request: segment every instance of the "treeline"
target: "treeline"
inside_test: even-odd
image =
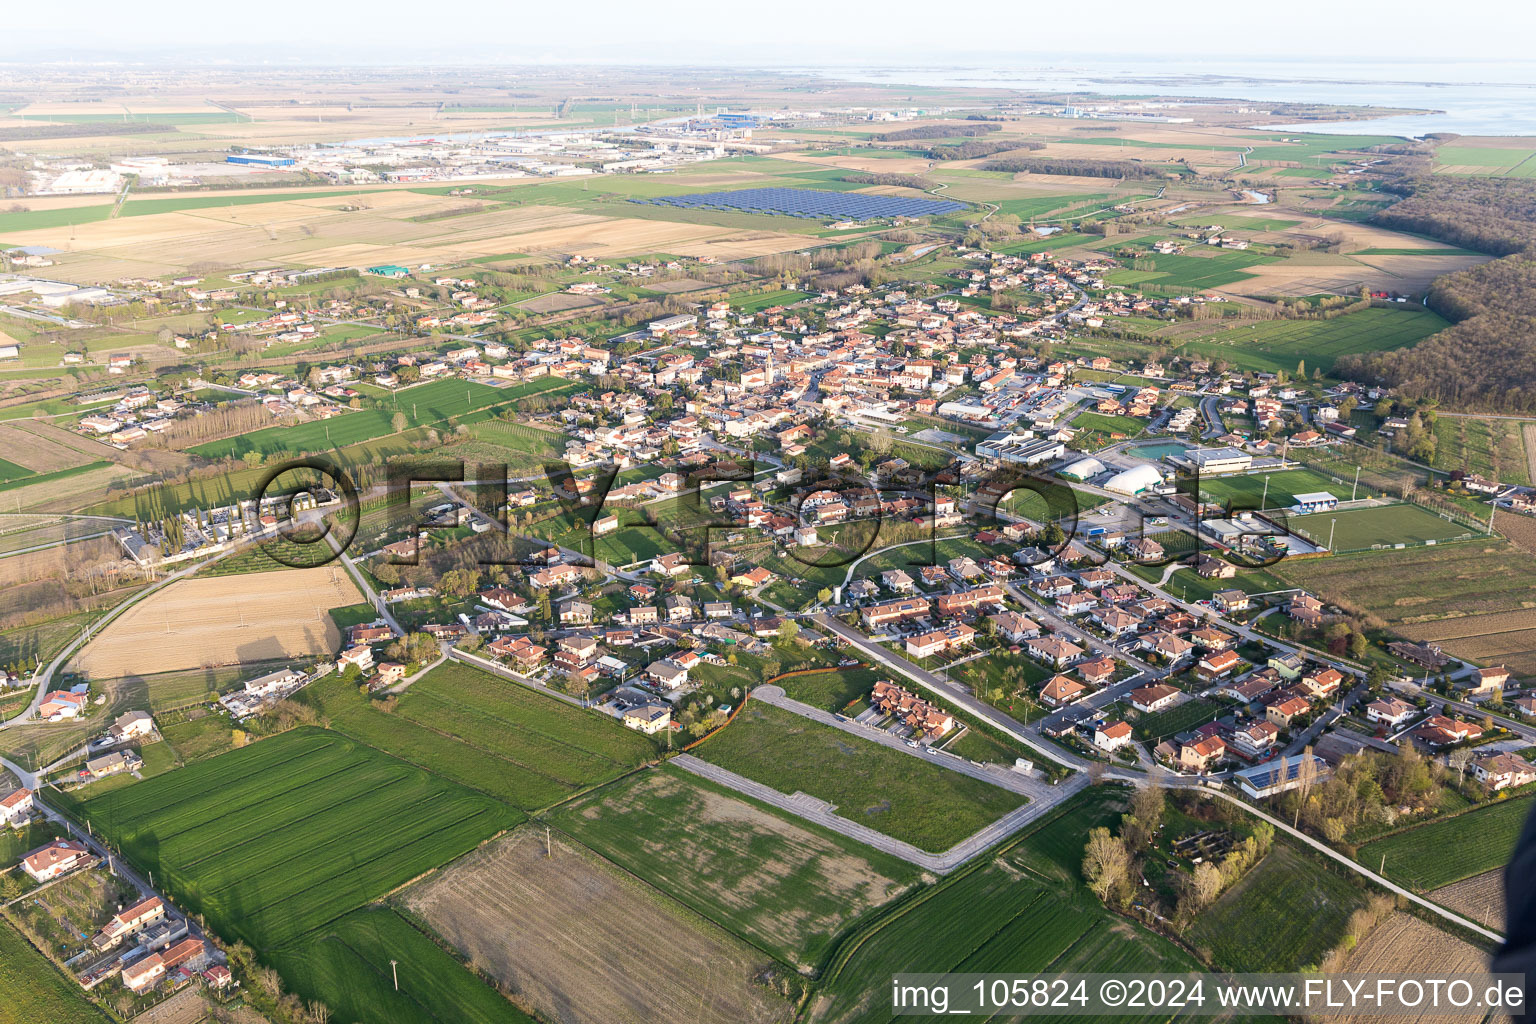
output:
[[[1004,152],[1017,151],[1035,151],[1045,148],[1044,142],[1014,139],[989,141],[983,140],[966,142],[956,145],[946,145],[931,147],[924,154],[929,160],[942,161],[971,160]]]
[[[97,122],[90,123],[24,126],[15,126],[0,128],[0,142],[141,134],[165,131],[165,126],[139,122]]]
[[[871,140],[885,142],[896,142],[923,139],[966,137],[979,136],[1000,130],[1000,125],[987,123],[978,123],[966,125],[933,124],[871,135]]]
[[[1446,176],[1420,176],[1387,183],[1385,189],[1406,197],[1371,217],[1371,223],[1426,235],[1448,243],[1501,256],[1536,249],[1536,180]]]
[[[1029,173],[1129,179],[1159,178],[1166,172],[1137,162],[1110,160],[1011,157],[987,162],[980,166],[982,170],[1016,173]]]
[[[1430,288],[1429,304],[1440,313],[1459,322],[1411,348],[1342,357],[1335,365],[1335,373],[1362,381],[1383,380],[1411,399],[1432,398],[1447,404],[1490,411],[1525,412],[1536,410],[1536,260],[1512,256],[1438,279]]]
[[[861,173],[844,174],[840,180],[858,184],[903,187],[926,191],[936,187],[936,183],[928,179],[915,175],[892,173]]]

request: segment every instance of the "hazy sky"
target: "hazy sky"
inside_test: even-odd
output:
[[[770,0],[766,3],[610,2],[455,0],[448,2],[281,0],[234,4],[192,0],[79,0],[61,5],[12,0],[0,9],[0,60],[157,60],[175,52],[197,62],[447,63],[454,62],[666,63],[697,66],[744,65],[1025,64],[1121,56],[1294,61],[1328,58],[1439,60],[1526,59],[1536,38],[1536,5],[1527,0],[1471,0],[1467,2],[1295,0],[1269,4],[1206,0],[1160,5],[1141,0],[914,2],[910,0]]]

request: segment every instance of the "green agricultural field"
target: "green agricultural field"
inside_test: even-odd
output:
[[[1167,940],[1107,911],[1082,884],[1080,868],[1087,831],[1096,826],[1114,827],[1124,806],[1124,790],[1100,786],[1075,797],[1053,816],[995,855],[951,876],[844,941],[825,973],[809,1019],[818,1024],[875,1020],[877,1008],[884,1006],[893,972],[1180,972],[1200,969],[1194,958]],[[1167,1020],[1166,1013],[1140,1019]]]
[[[224,753],[233,747],[232,726],[230,720],[220,713],[210,713],[202,717],[160,726],[160,731],[165,741],[183,762],[187,763]]]
[[[0,1024],[108,1024],[112,1019],[90,1002],[76,982],[66,978],[7,921],[0,921]]]
[[[612,779],[658,756],[655,742],[598,712],[582,710],[462,663],[448,661],[407,688],[391,714],[377,709],[349,681],[324,680],[306,689],[305,698],[329,717],[333,728],[392,753],[438,775],[476,789],[525,810],[548,806],[591,786]]]
[[[1310,469],[1294,469],[1244,475],[1220,476],[1202,476],[1200,481],[1202,501],[1224,504],[1231,500],[1238,509],[1258,509],[1262,500],[1263,509],[1286,509],[1293,506],[1296,494],[1326,491],[1343,500],[1349,500],[1350,488],[1336,483],[1327,477]]]
[[[1338,552],[1362,551],[1380,546],[1415,545],[1466,537],[1473,533],[1468,527],[1446,520],[1417,505],[1401,504],[1382,507],[1288,517],[1288,528],[1320,544],[1326,545],[1332,532],[1334,550]]]
[[[241,939],[265,955],[464,852],[523,819],[518,811],[333,732],[304,728],[81,802],[59,792],[52,797],[78,820],[88,820],[98,835],[106,835],[136,867],[150,872],[187,911],[205,915],[216,931],[227,939]]]
[[[821,724],[761,701],[748,703],[734,721],[694,750],[703,759],[787,794],[802,791],[834,804],[841,815],[934,853],[946,849],[1025,802],[1022,796]]]
[[[1484,147],[1449,145],[1437,148],[1434,154],[1435,173],[1506,177],[1536,177],[1536,150],[1525,148]]]
[[[1398,309],[1374,307],[1324,320],[1276,320],[1225,326],[1195,337],[1182,337],[1172,342],[1186,354],[1225,360],[1241,370],[1294,373],[1303,362],[1307,371],[1318,368],[1327,374],[1342,355],[1368,353],[1410,347],[1448,326],[1448,322],[1433,312],[1421,309]]]
[[[1447,885],[1502,866],[1508,862],[1532,805],[1532,797],[1523,797],[1498,803],[1452,817],[1416,826],[1366,844],[1359,849],[1358,860],[1376,870],[1385,857],[1385,877],[1421,892]]]
[[[0,483],[10,483],[35,476],[34,471],[0,458]]]
[[[343,916],[301,940],[276,951],[272,958],[292,990],[307,1000],[325,1002],[334,1020],[375,1024],[534,1024],[532,1020],[396,911],[384,906],[371,906]]]
[[[791,675],[780,679],[774,684],[782,687],[790,698],[827,711],[838,712],[854,701],[868,697],[874,683],[890,674],[863,665],[844,669],[834,669],[802,675]]]
[[[552,819],[557,827],[708,919],[790,964],[815,967],[833,941],[849,924],[913,887],[920,873],[912,865],[748,799],[674,767],[634,775],[565,804]]]
[[[1196,918],[1184,938],[1197,949],[1210,950],[1213,965],[1222,970],[1253,972],[1283,972],[1304,970],[1319,963],[1343,938],[1352,912],[1365,904],[1368,893],[1363,883],[1288,847],[1279,844],[1261,862]]]
[[[1274,257],[1247,251],[1220,250],[1201,256],[1185,254],[1163,255],[1142,258],[1150,269],[1113,271],[1107,277],[1108,283],[1135,287],[1148,286],[1194,291],[1209,289],[1238,282],[1254,276],[1245,272],[1247,268],[1273,261]]]
[[[242,456],[249,451],[265,455],[328,451],[397,432],[392,418],[402,415],[407,428],[441,425],[451,418],[466,422],[488,418],[490,409],[507,405],[531,395],[552,391],[571,386],[554,377],[506,388],[497,388],[475,382],[441,380],[413,387],[390,396],[381,407],[348,412],[328,420],[266,428],[232,438],[196,445],[188,451],[205,458],[216,459]]]
[[[814,296],[810,293],[798,290],[788,289],[743,296],[739,301],[732,300],[732,307],[744,313],[756,313],[775,306],[788,305]]]

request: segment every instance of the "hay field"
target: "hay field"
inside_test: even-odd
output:
[[[1398,911],[1377,927],[1351,952],[1343,968],[1346,973],[1378,975],[1422,975],[1426,964],[1432,964],[1436,973],[1479,973],[1487,970],[1488,956],[1466,941],[1440,930],[1412,915]],[[1387,1015],[1360,1013],[1319,1019],[1350,1024],[1400,1024],[1413,1020],[1422,1024],[1454,1024],[1467,1021],[1469,1017],[1443,1014],[1395,1014]]]
[[[283,570],[253,574],[180,580],[151,595],[108,625],[72,662],[73,669],[91,677],[128,676],[142,671],[152,651],[154,669],[160,672],[336,652],[342,638],[327,610],[363,600],[344,570],[334,565],[317,568]]]
[[[7,461],[13,462],[37,473],[47,473],[121,456],[121,452],[111,446],[41,422],[30,423],[0,423],[0,450],[6,453]]]
[[[1505,898],[1503,868],[1498,868],[1432,891],[1427,894],[1429,898],[1446,907],[1496,930],[1503,931],[1505,927]]]
[[[469,855],[402,894],[405,905],[466,956],[533,1006],[542,1018],[566,1024],[630,1024],[637,1021],[689,1021],[698,1024],[765,1024],[789,1018],[791,1008],[752,979],[769,964],[768,958],[602,862],[579,846],[555,835],[552,856],[546,857],[544,830],[525,827]]]

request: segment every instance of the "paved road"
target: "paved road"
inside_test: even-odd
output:
[[[942,853],[930,853],[837,814],[830,804],[802,793],[788,795],[686,754],[678,754],[670,762],[692,773],[725,786],[743,794],[936,873],[945,874],[1026,826],[1051,810],[1055,805],[1088,785],[1087,777],[1078,772],[1057,788],[1058,799],[1050,802],[1032,801],[1002,817]]]

